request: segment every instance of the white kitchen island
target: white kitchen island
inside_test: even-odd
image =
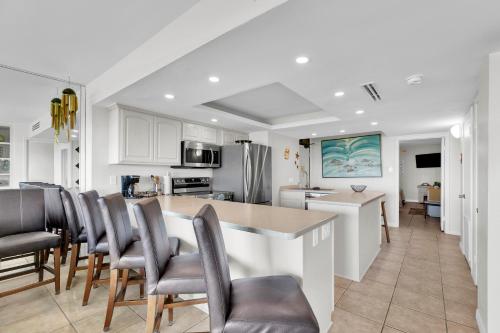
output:
[[[334,295],[333,248],[332,223],[337,215],[330,212],[308,211],[296,209],[185,197],[169,196],[158,197],[165,218],[168,234],[181,238],[181,252],[190,252],[197,251],[197,244],[191,220],[204,204],[210,204],[214,206],[220,220],[229,262],[232,279],[247,277],[284,274],[291,275],[299,281],[319,323],[321,332],[327,332],[331,324],[331,314],[334,309]],[[133,204],[134,200],[129,200],[129,206]]]
[[[363,277],[380,251],[381,237],[381,210],[380,200],[385,194],[381,192],[369,191],[358,193],[351,190],[336,189],[332,190],[307,190],[290,187],[281,188],[281,203],[291,203],[296,206],[301,207],[300,199],[304,202],[303,206],[312,211],[323,211],[337,214],[334,226],[334,267],[335,275],[359,282]],[[305,198],[305,192],[324,194],[313,198]]]

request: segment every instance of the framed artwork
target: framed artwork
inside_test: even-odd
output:
[[[382,177],[381,142],[381,135],[379,134],[361,136],[344,138],[323,140],[321,142],[322,166],[322,178],[354,178],[377,177]]]

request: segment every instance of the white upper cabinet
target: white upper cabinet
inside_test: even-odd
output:
[[[181,147],[180,143],[181,137],[181,122],[165,118],[156,117],[155,126],[155,139],[154,158],[156,162],[172,165],[180,164],[181,160]]]
[[[220,144],[223,145],[228,145],[235,144],[235,141],[240,140],[245,140],[249,139],[247,134],[230,131],[224,129],[220,131],[221,133],[220,138]]]
[[[109,111],[109,163],[114,164],[140,164],[163,165],[176,165],[180,164],[181,121],[179,121],[138,111],[125,109],[116,106]]]
[[[183,139],[186,140],[203,142],[208,143],[217,144],[217,129],[201,125],[183,122]]]

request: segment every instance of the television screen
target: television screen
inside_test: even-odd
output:
[[[441,154],[439,153],[433,153],[431,154],[425,154],[417,155],[415,156],[416,160],[416,167],[419,168],[436,168],[441,167]]]

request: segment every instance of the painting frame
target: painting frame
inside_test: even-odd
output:
[[[370,134],[356,135],[345,137],[337,137],[325,139],[321,140],[321,156],[322,174],[322,178],[379,178],[383,177],[382,156],[382,135],[379,133],[374,133]],[[351,141],[357,139],[367,139],[367,137],[376,138],[376,147],[370,148],[375,155],[376,159],[374,167],[370,167],[370,173],[361,174],[355,173],[351,176],[344,173],[340,173],[335,169],[336,167],[332,167],[332,170],[325,170],[325,163],[333,163],[333,161],[325,161],[326,157],[325,150],[325,144],[335,142],[342,142]],[[340,165],[336,166],[340,169]],[[344,167],[345,164],[341,166]]]

